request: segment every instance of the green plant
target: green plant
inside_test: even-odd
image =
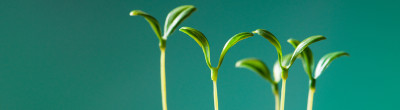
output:
[[[281,79],[281,74],[279,71],[281,68],[277,64],[279,70],[278,71],[274,69],[273,75],[274,79],[271,78],[269,69],[268,68],[261,60],[254,58],[248,58],[238,61],[235,65],[236,67],[245,68],[246,68],[253,71],[257,73],[266,80],[271,83],[272,91],[275,97],[275,110],[279,110],[279,89],[278,84]]]
[[[254,36],[255,33],[267,39],[276,49],[278,56],[278,58],[273,67],[273,80],[269,70],[265,63],[258,59],[250,58],[240,60],[236,63],[236,67],[247,68],[257,73],[266,80],[271,83],[272,90],[275,97],[275,110],[284,110],[286,86],[286,81],[288,77],[288,71],[297,58],[301,58],[305,72],[306,72],[309,77],[309,81],[310,83],[307,110],[312,110],[313,98],[315,91],[316,80],[333,60],[341,56],[349,56],[349,54],[341,51],[329,53],[322,57],[316,66],[314,77],[312,73],[314,68],[314,61],[311,49],[308,46],[318,41],[326,39],[326,38],[320,35],[311,36],[300,42],[294,39],[289,39],[288,42],[295,48],[294,52],[283,56],[280,43],[272,33],[266,30],[260,29],[253,31],[253,33],[243,32],[235,35],[228,40],[222,50],[217,66],[215,67],[211,65],[210,56],[210,47],[207,39],[204,34],[194,28],[186,27],[182,27],[180,30],[195,40],[202,49],[205,57],[206,63],[211,72],[211,78],[213,82],[214,108],[218,110],[218,104],[217,83],[218,71],[228,50],[238,42],[244,39]],[[167,38],[174,32],[179,24],[180,24],[197,9],[191,5],[182,5],[170,11],[165,21],[163,34],[161,34],[161,29],[158,21],[152,16],[140,10],[134,10],[130,12],[130,16],[142,16],[147,20],[159,40],[159,47],[161,52],[160,59],[160,67],[161,89],[163,110],[167,110],[165,67],[165,54]],[[279,92],[278,83],[282,80],[281,94]]]
[[[246,58],[236,62],[235,66],[238,67],[242,68],[246,68],[253,71],[257,73],[269,82],[271,83],[272,91],[275,97],[275,110],[279,110],[280,106],[279,89],[278,85],[281,79],[282,70],[278,59],[273,66],[273,75],[274,79],[271,78],[269,70],[265,63],[258,59],[254,58]],[[290,59],[292,55],[293,54],[288,54],[282,57],[282,64],[287,64]]]
[[[184,5],[176,8],[169,12],[169,13],[165,21],[164,28],[164,32],[162,36],[161,33],[161,29],[158,21],[152,16],[140,10],[134,10],[130,12],[130,16],[143,16],[148,22],[159,40],[159,47],[161,52],[160,59],[160,68],[161,84],[162,102],[163,110],[167,110],[166,88],[165,67],[165,57],[166,43],[168,36],[170,36],[176,29],[179,24],[180,24],[196,10],[195,6],[189,5]]]
[[[303,51],[299,57],[302,59],[302,63],[305,71],[307,74],[309,78],[309,92],[308,97],[307,110],[312,110],[313,100],[314,94],[315,92],[316,80],[329,65],[333,60],[341,56],[349,56],[349,54],[345,52],[341,51],[329,53],[325,55],[320,59],[314,72],[315,72],[314,76],[312,73],[313,73],[314,64],[313,55],[311,49],[308,48],[307,50]],[[289,39],[288,42],[295,48],[299,45],[299,41],[298,41],[294,39]]]
[[[288,55],[285,56],[287,57],[283,57],[282,54],[281,46],[279,42],[275,36],[270,32],[266,30],[262,29],[258,29],[252,32],[255,33],[256,33],[261,36],[268,40],[274,47],[275,45],[276,50],[278,54],[278,60],[276,65],[278,65],[277,68],[281,67],[279,68],[281,69],[276,69],[277,73],[279,71],[281,74],[282,82],[280,104],[280,110],[284,110],[285,97],[286,87],[286,81],[288,77],[288,71],[296,59],[299,54],[303,52],[309,45],[318,41],[326,39],[324,36],[318,35],[312,36],[307,38],[301,42],[299,44],[295,49],[293,53]]]
[[[214,106],[215,110],[218,110],[218,104],[217,85],[217,81],[218,71],[221,65],[225,55],[229,49],[241,40],[251,37],[254,34],[247,32],[243,32],[235,35],[228,40],[222,50],[217,67],[213,67],[211,64],[210,57],[210,47],[207,39],[204,35],[204,34],[197,30],[193,28],[187,27],[183,27],[179,30],[185,33],[196,41],[202,49],[205,57],[206,63],[209,68],[211,72],[211,78],[213,82],[213,86],[214,102]]]

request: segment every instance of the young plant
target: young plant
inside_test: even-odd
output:
[[[221,65],[225,55],[229,49],[233,46],[238,42],[242,40],[250,37],[254,35],[253,34],[248,32],[243,32],[235,35],[228,40],[223,48],[221,53],[220,56],[218,64],[215,68],[211,65],[210,56],[210,47],[207,39],[204,35],[204,34],[197,30],[193,28],[187,27],[183,27],[179,30],[185,33],[196,41],[202,49],[205,57],[206,63],[209,68],[211,72],[211,78],[213,82],[213,88],[214,102],[214,106],[215,110],[218,110],[218,104],[217,85],[217,81],[218,71]]]
[[[169,13],[165,21],[164,28],[164,32],[162,36],[161,33],[161,29],[158,21],[152,16],[140,10],[134,10],[130,12],[130,16],[143,16],[148,22],[159,40],[159,47],[161,52],[160,61],[160,68],[161,84],[162,102],[163,110],[167,110],[166,88],[165,67],[165,59],[166,41],[168,37],[169,36],[174,32],[179,24],[180,24],[196,10],[195,6],[189,5],[184,5],[176,8],[169,12]]]
[[[299,44],[289,58],[288,56],[287,59],[283,59],[282,54],[281,46],[279,42],[275,36],[270,32],[266,30],[260,29],[256,29],[258,30],[253,31],[253,33],[256,33],[261,36],[265,38],[275,47],[278,54],[278,59],[277,64],[278,62],[278,69],[280,66],[281,70],[282,85],[281,90],[281,97],[280,110],[284,110],[285,97],[286,85],[286,81],[288,77],[288,71],[296,59],[299,54],[303,52],[309,45],[318,41],[326,39],[324,36],[318,35],[312,36],[307,38],[301,42]],[[286,60],[288,61],[283,61]]]
[[[277,64],[278,68],[274,68],[273,75],[274,79],[271,78],[270,72],[268,68],[265,63],[264,64],[261,60],[254,58],[245,58],[247,59],[243,59],[236,62],[235,66],[239,68],[246,68],[258,74],[270,83],[272,88],[272,91],[275,97],[275,110],[279,110],[279,89],[278,84],[281,79],[281,74],[279,70],[282,69]],[[279,69],[278,71],[274,69]]]
[[[321,74],[329,65],[333,60],[341,56],[349,56],[349,54],[345,52],[340,51],[336,52],[329,53],[325,55],[320,59],[318,63],[315,71],[315,75],[313,77],[312,71],[314,67],[314,63],[313,56],[311,49],[308,48],[302,52],[299,56],[302,60],[303,65],[304,69],[307,74],[309,78],[309,92],[308,97],[307,110],[312,110],[313,100],[313,98],[315,91],[316,80]],[[294,39],[289,39],[288,41],[295,49],[299,44],[300,42]]]

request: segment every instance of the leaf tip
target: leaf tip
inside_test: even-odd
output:
[[[320,40],[323,40],[327,39],[325,36],[321,35],[314,35],[315,37],[319,37]]]
[[[235,64],[235,67],[238,68],[240,67],[241,63],[241,61],[237,61]]]
[[[350,54],[346,52],[345,53],[346,56],[350,56]]]
[[[290,43],[291,42],[298,41],[292,38],[290,38],[286,41]]]
[[[140,14],[141,13],[143,12],[139,10],[133,10],[128,14],[131,16],[136,16]]]
[[[241,59],[243,60],[240,60],[235,63],[235,67],[237,68],[241,68],[242,67],[242,63],[243,63],[245,59]]]
[[[196,9],[194,5],[183,5],[183,7],[192,8]]]
[[[343,56],[347,56],[350,57],[350,54],[346,52],[342,51],[341,51]]]
[[[190,27],[182,27],[178,30],[181,31],[183,31],[187,29],[190,29]]]
[[[350,54],[344,51],[339,51],[335,52],[331,52],[334,53],[340,53],[340,56],[350,56]]]
[[[258,33],[263,29],[257,29],[253,31],[251,32],[253,33]]]
[[[185,7],[185,11],[186,10],[196,11],[198,9],[193,5],[183,5],[179,7]]]

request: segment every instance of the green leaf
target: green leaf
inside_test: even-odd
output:
[[[281,69],[285,69],[281,67],[279,61],[280,60],[277,60],[274,65],[273,70],[274,78],[275,82],[276,82],[278,83],[281,79],[283,70]],[[284,56],[283,56],[282,60],[282,64],[285,64],[289,62],[290,58],[292,55],[293,54],[288,54]]]
[[[345,52],[341,51],[337,51],[339,52],[335,52],[329,53],[323,56],[319,61],[316,68],[315,75],[315,79],[318,78],[321,74],[329,65],[333,60],[341,56],[349,56],[349,54]]]
[[[288,68],[287,69],[291,67],[291,66],[294,62],[299,54],[301,54],[303,51],[305,49],[310,45],[313,43],[314,43],[318,41],[326,39],[324,36],[320,35],[314,35],[316,36],[312,36],[307,38],[301,42],[300,43],[296,48],[294,52],[293,53],[292,58],[291,56],[290,63],[284,68]]]
[[[172,10],[168,15],[165,22],[164,28],[164,32],[163,39],[165,39],[166,40],[168,36],[172,34],[180,23],[181,23],[195,11],[197,9],[194,6],[190,5],[182,5],[184,6],[180,6]]]
[[[195,40],[199,45],[202,49],[204,54],[207,65],[210,68],[212,68],[210,61],[210,49],[209,44],[207,39],[204,35],[204,34],[197,30],[193,28],[187,27],[183,27],[179,29],[181,31],[185,33]]]
[[[313,54],[310,48],[308,46],[307,48],[303,49],[305,50],[298,56],[302,59],[303,67],[305,71],[311,79],[312,77],[312,71],[314,67],[314,63]],[[293,39],[288,39],[288,41],[295,49],[300,43],[300,41]]]
[[[261,60],[253,58],[245,58],[247,59],[243,59],[236,62],[235,66],[239,68],[246,68],[252,71],[257,73],[265,79],[274,84],[275,82],[271,79],[270,72],[268,68]]]
[[[140,10],[134,10],[130,12],[130,16],[143,16],[148,22],[157,36],[160,41],[162,40],[161,35],[161,30],[159,24],[159,22],[152,16]]]
[[[282,56],[282,51],[280,43],[274,35],[270,32],[266,30],[262,29],[258,29],[252,32],[255,33],[256,33],[265,38],[275,47],[278,54],[278,60],[281,66],[282,66],[282,58],[281,60]]]
[[[225,55],[229,49],[233,46],[238,42],[244,39],[254,36],[252,33],[247,32],[243,32],[238,34],[237,34],[230,38],[226,43],[223,49],[222,50],[219,60],[219,62],[217,68],[219,68],[220,67]]]

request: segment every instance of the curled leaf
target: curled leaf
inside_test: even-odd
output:
[[[163,39],[167,39],[168,36],[173,33],[179,24],[183,22],[186,18],[190,16],[196,9],[194,6],[190,5],[184,5],[176,8],[171,11],[170,12],[167,17],[165,23],[164,28],[164,32]]]
[[[223,48],[220,56],[219,61],[217,68],[219,68],[221,65],[225,55],[229,49],[233,46],[238,42],[242,40],[253,36],[253,34],[248,32],[244,32],[237,34],[232,37],[228,40],[224,46],[224,48]]]
[[[281,60],[282,55],[282,51],[281,46],[279,42],[275,36],[270,32],[266,30],[262,29],[258,29],[252,32],[255,33],[256,33],[265,38],[275,47],[278,54],[278,60],[281,66],[282,66],[282,58]]]
[[[152,16],[140,10],[134,10],[130,12],[130,16],[143,16],[148,22],[157,36],[160,41],[162,40],[161,35],[161,30],[159,24],[159,22]]]
[[[304,49],[304,51],[298,56],[301,58],[303,65],[303,67],[305,71],[311,79],[312,77],[312,71],[314,67],[314,63],[313,54],[310,48],[308,47]],[[295,49],[300,43],[300,41],[293,39],[288,39],[288,41]]]
[[[210,61],[210,49],[209,44],[207,39],[204,35],[204,34],[197,30],[193,28],[187,27],[183,27],[179,29],[181,31],[185,33],[196,41],[202,49],[205,57],[206,62],[209,68],[212,68]]]
[[[333,60],[341,56],[349,56],[349,54],[345,52],[341,51],[337,51],[339,52],[335,52],[329,53],[323,56],[319,61],[316,68],[315,75],[315,79],[318,78],[321,74],[329,65]]]
[[[285,68],[287,68],[287,69],[291,67],[291,66],[294,62],[299,54],[301,54],[303,51],[305,49],[310,45],[313,43],[317,42],[318,41],[326,39],[324,36],[318,35],[314,35],[316,36],[312,36],[307,38],[301,42],[300,43],[296,48],[295,51],[294,51],[289,63]]]
[[[257,73],[265,79],[274,84],[275,83],[272,79],[270,75],[270,72],[268,68],[261,60],[253,58],[245,58],[247,59],[243,59],[236,62],[235,66],[239,68],[246,68]]]

